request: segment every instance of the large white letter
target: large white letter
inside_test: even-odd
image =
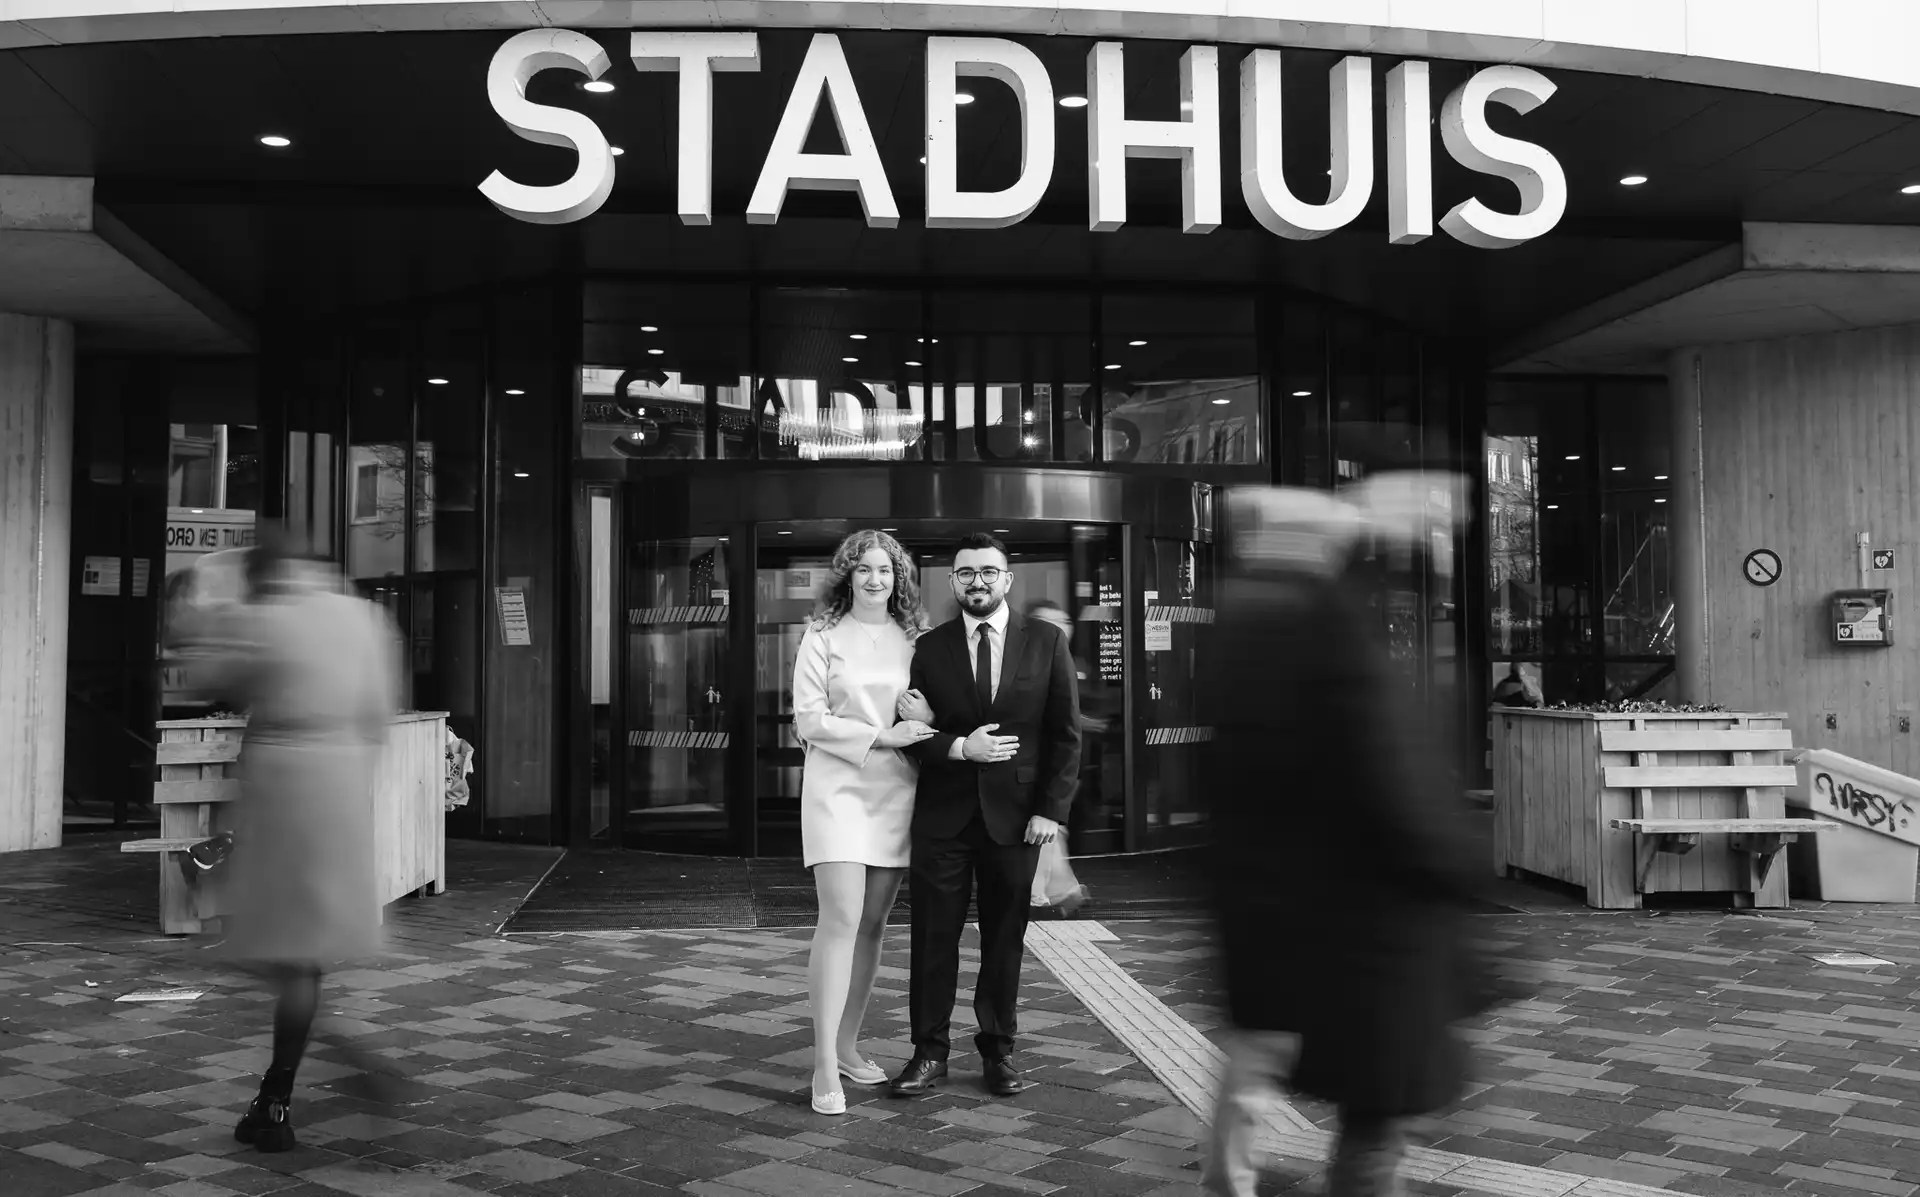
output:
[[[755,33],[672,32],[631,34],[630,57],[638,71],[676,71],[680,72],[677,181],[678,213],[685,225],[711,225],[712,109],[712,74],[716,71],[751,72],[761,69]]]
[[[1029,49],[1014,42],[996,38],[930,37],[926,46],[926,227],[988,229],[1018,225],[1038,206],[1050,182],[1055,160],[1054,94],[1043,62]],[[1020,108],[1023,128],[1021,173],[1013,186],[998,192],[959,192],[957,178],[957,81],[960,77],[996,79],[1010,87]]]
[[[491,107],[516,134],[529,141],[574,149],[579,156],[575,174],[564,183],[540,188],[512,182],[496,169],[479,187],[485,197],[507,215],[532,223],[560,224],[582,219],[601,208],[614,184],[614,159],[608,139],[589,116],[567,109],[534,104],[525,99],[528,82],[543,69],[567,68],[597,79],[611,66],[611,59],[599,42],[577,32],[561,29],[534,29],[513,35],[499,48],[488,67],[487,88]]]
[[[1350,56],[1338,62],[1329,75],[1329,132],[1331,161],[1329,199],[1323,204],[1306,203],[1293,195],[1283,174],[1282,53],[1273,49],[1256,49],[1243,58],[1241,73],[1241,178],[1243,195],[1257,220],[1271,232],[1295,240],[1318,239],[1350,223],[1366,207],[1373,184],[1371,63],[1364,57]]]
[[[1430,237],[1433,231],[1431,144],[1431,105],[1428,63],[1407,60],[1391,70],[1387,78],[1388,177],[1389,196],[1389,241],[1395,245],[1416,243]]]
[[[1545,148],[1495,133],[1486,120],[1486,105],[1499,102],[1525,115],[1555,94],[1555,85],[1534,70],[1510,64],[1483,68],[1450,94],[1443,106],[1441,128],[1443,142],[1454,159],[1472,170],[1508,179],[1520,190],[1521,210],[1514,216],[1496,212],[1474,198],[1454,207],[1440,222],[1443,229],[1463,243],[1486,249],[1515,247],[1550,231],[1564,213],[1568,196],[1565,176],[1557,160]]]
[[[750,224],[775,224],[789,188],[857,192],[869,227],[894,228],[900,217],[838,36],[823,33],[813,36],[748,206],[747,219]],[[802,148],[823,97],[829,106],[847,152],[843,154],[806,154]]]
[[[1112,232],[1126,223],[1126,160],[1130,157],[1179,159],[1182,163],[1183,201],[1183,232],[1210,233],[1221,221],[1221,162],[1217,49],[1210,46],[1192,46],[1180,59],[1181,101],[1187,117],[1177,121],[1138,121],[1125,118],[1125,84],[1122,43],[1098,42],[1089,54],[1088,158],[1091,230]]]

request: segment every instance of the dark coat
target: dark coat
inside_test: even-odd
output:
[[[981,711],[974,681],[974,660],[968,649],[964,616],[948,621],[917,639],[910,685],[921,692],[932,708],[936,733],[911,750],[921,764],[911,832],[914,839],[955,837],[978,812],[992,840],[1005,845],[1022,842],[1030,816],[1037,814],[1065,825],[1078,784],[1081,750],[1081,733],[1074,665],[1064,636],[1052,625],[1010,612],[1002,658],[1001,679],[990,710]],[[1011,761],[989,764],[950,760],[952,745],[986,723],[999,723],[998,735],[1018,736],[1020,746]]]
[[[1229,581],[1210,643],[1201,703],[1216,736],[1203,764],[1213,804],[1213,862],[1225,984],[1232,1021],[1243,1028],[1301,1033],[1302,1047],[1293,1087],[1358,1113],[1400,1116],[1426,1113],[1454,1099],[1465,1078],[1466,1050],[1451,1025],[1483,1006],[1486,984],[1467,939],[1466,903],[1474,887],[1454,816],[1464,800],[1448,790],[1451,773],[1408,684],[1396,678],[1364,591],[1352,581]]]

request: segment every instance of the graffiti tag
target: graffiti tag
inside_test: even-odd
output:
[[[1831,774],[1823,772],[1814,776],[1813,787],[1817,793],[1825,795],[1831,808],[1870,828],[1894,830],[1907,828],[1915,811],[1910,801],[1896,799],[1843,782],[1836,784]]]

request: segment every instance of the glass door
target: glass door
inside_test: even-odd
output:
[[[730,744],[730,598],[727,536],[631,541],[626,548],[623,720],[626,739],[616,806],[621,842],[629,847],[668,852],[722,852],[734,850],[728,807],[728,755]]]
[[[1164,847],[1196,841],[1207,819],[1200,788],[1200,756],[1214,732],[1196,718],[1199,649],[1215,618],[1211,545],[1200,540],[1141,537],[1141,665],[1137,672],[1138,736],[1144,831],[1140,847]]]

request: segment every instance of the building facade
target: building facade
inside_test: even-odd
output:
[[[793,649],[834,543],[852,528],[885,526],[916,554],[938,619],[946,547],[961,530],[989,528],[1013,546],[1017,602],[1051,601],[1069,612],[1089,723],[1075,851],[1142,850],[1190,842],[1205,827],[1192,663],[1212,617],[1214,495],[1234,483],[1337,486],[1382,468],[1442,466],[1477,480],[1472,518],[1375,562],[1395,659],[1478,759],[1488,688],[1516,671],[1551,702],[1663,697],[1789,712],[1797,738],[1912,772],[1900,607],[1913,485],[1920,144],[1920,19],[1890,5],[1774,0],[1770,21],[1718,0],[1600,6],[1544,1],[1389,6],[1332,22],[1317,3],[980,6],[594,4],[276,3],[142,6],[17,4],[0,23],[0,63],[20,82],[0,186],[0,437],[0,849],[53,845],[67,826],[141,818],[156,719],[183,709],[157,640],[170,579],[202,553],[247,544],[256,519],[284,520],[403,628],[409,706],[443,711],[477,750],[472,801],[449,816],[456,835],[748,855],[796,853],[799,754],[787,698]],[[1857,617],[1879,605],[1895,631],[1870,640]]]

